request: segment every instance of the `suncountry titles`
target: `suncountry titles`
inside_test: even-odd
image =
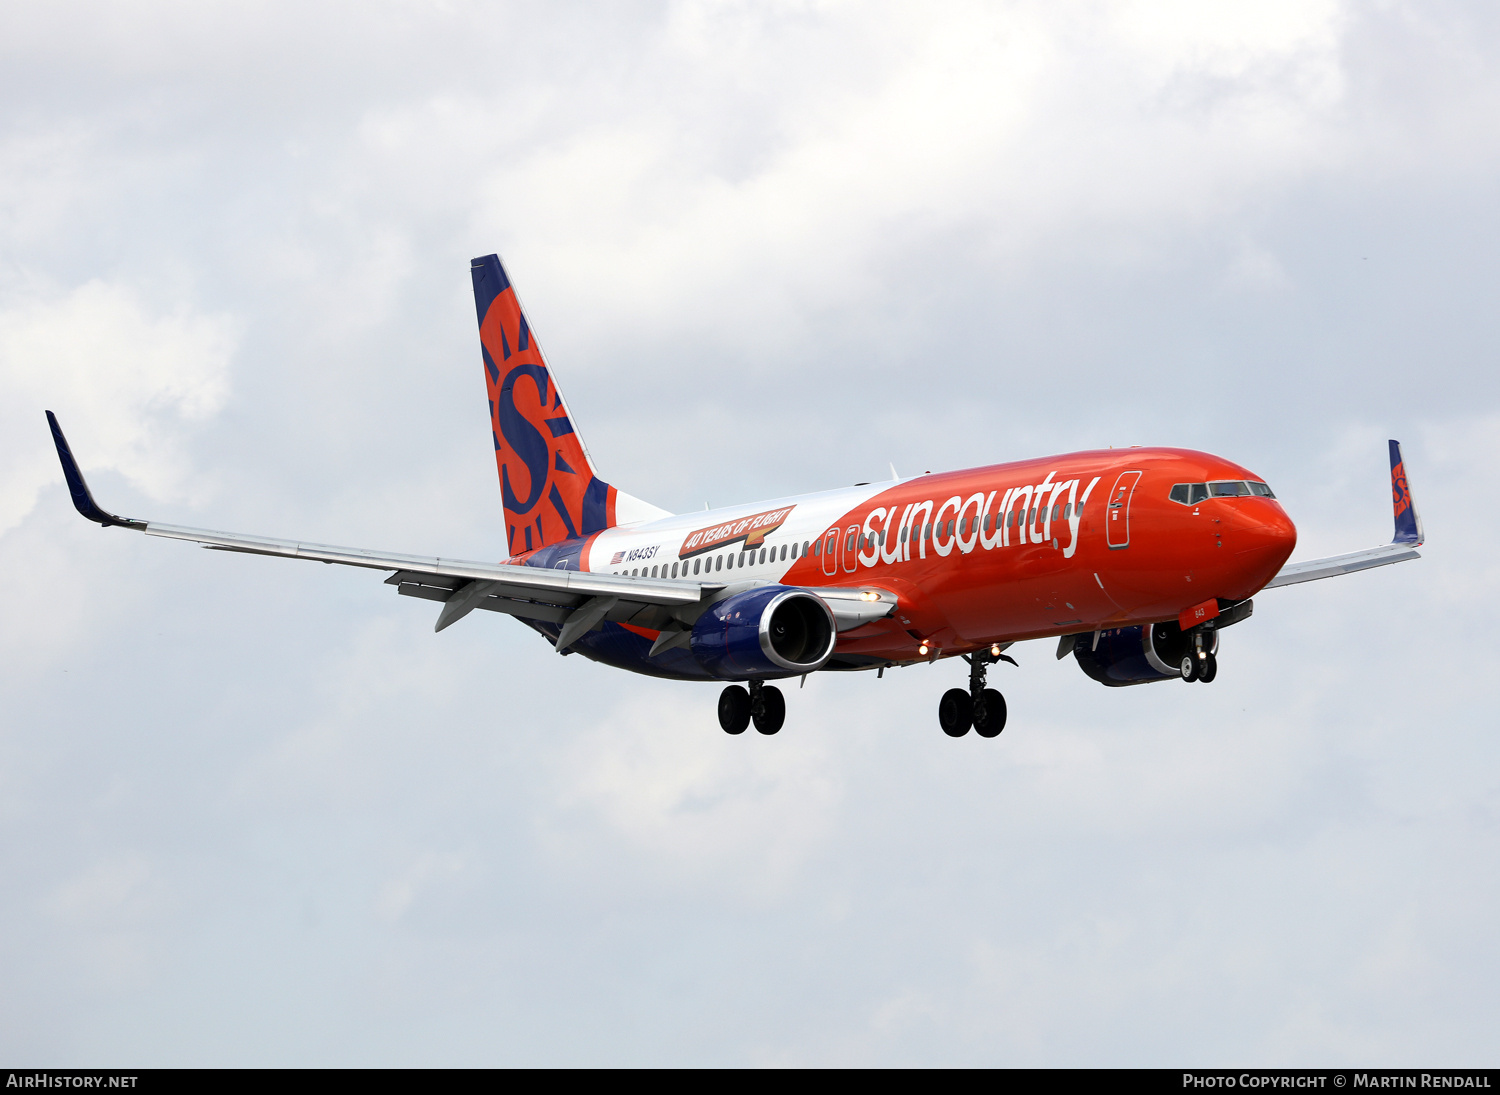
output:
[[[1100,479],[1095,475],[1079,495],[1080,479],[1053,482],[1055,472],[1049,472],[1041,483],[1006,489],[997,508],[993,504],[1000,491],[978,492],[966,498],[956,495],[936,505],[932,500],[871,510],[864,520],[858,560],[865,566],[909,561],[914,555],[925,560],[929,548],[939,556],[947,556],[956,548],[967,555],[978,547],[986,550],[1025,544],[1048,544],[1062,548],[1064,558],[1071,558],[1076,550],[1082,510]]]

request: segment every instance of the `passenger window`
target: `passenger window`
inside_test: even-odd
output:
[[[791,558],[795,560],[799,554],[799,545],[796,541],[791,544]],[[783,557],[785,557],[785,548],[783,552]]]
[[[693,560],[693,571],[694,575],[698,575],[700,571],[701,558]]]
[[[780,561],[786,561],[788,548],[784,542],[780,547]]]
[[[767,561],[767,550],[763,547],[760,552],[760,557],[759,561],[763,564]]]

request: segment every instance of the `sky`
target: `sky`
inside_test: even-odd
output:
[[[1500,748],[1485,644],[1500,586],[1500,517],[1483,498],[1500,473],[1500,9],[1459,0],[971,3],[137,3],[0,7],[0,566],[9,577],[0,652],[0,1059],[31,1065],[1273,1065],[1380,1067],[1494,1064],[1500,1039]],[[774,738],[720,732],[714,686],[646,680],[556,653],[518,622],[483,612],[434,635],[435,608],[356,570],[213,552],[87,524],[71,509],[42,413],[55,410],[106,509],[168,523],[480,560],[506,553],[467,264],[500,252],[603,478],[673,512],[1106,445],[1175,445],[1217,452],[1266,478],[1299,526],[1298,559],[1372,546],[1391,537],[1386,438],[1399,438],[1430,542],[1421,561],[1259,595],[1252,619],[1223,634],[1215,683],[1104,690],[1037,640],[992,674],[1011,711],[1002,737],[946,739],[934,711],[962,664],[812,678],[787,690],[787,727]]]

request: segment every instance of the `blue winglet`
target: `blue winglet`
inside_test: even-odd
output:
[[[86,518],[107,527],[111,525],[143,530],[148,526],[146,522],[119,517],[102,510],[93,498],[54,414],[49,409],[46,414],[66,480],[76,509]]]
[[[1400,443],[1392,439],[1389,443],[1395,533],[1393,543],[1423,544],[1424,540],[1423,526],[1415,505],[1404,468],[1404,461]]]

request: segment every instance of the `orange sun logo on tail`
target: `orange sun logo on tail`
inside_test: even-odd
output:
[[[489,399],[490,418],[500,478],[510,554],[517,555],[567,539],[590,535],[615,524],[616,489],[596,476],[498,255],[472,260],[471,269]]]

